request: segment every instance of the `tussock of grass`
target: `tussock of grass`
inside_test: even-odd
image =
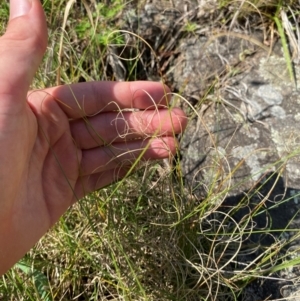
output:
[[[243,288],[256,279],[273,279],[275,273],[299,264],[297,249],[290,247],[291,243],[299,238],[299,230],[291,228],[293,220],[283,229],[273,229],[269,211],[294,200],[297,196],[290,197],[282,195],[279,202],[270,206],[270,195],[279,181],[287,160],[299,155],[299,151],[287,154],[285,158],[262,171],[263,175],[257,185],[244,194],[238,203],[231,204],[225,197],[232,188],[231,181],[243,161],[232,170],[226,166],[226,159],[219,154],[215,140],[216,157],[214,163],[207,168],[210,180],[197,183],[192,187],[185,186],[179,162],[176,158],[161,163],[147,164],[133,175],[116,184],[90,195],[73,206],[49,232],[0,282],[0,300],[219,300],[243,300]],[[41,88],[59,83],[98,80],[121,80],[144,79],[152,67],[162,78],[164,70],[157,67],[159,62],[143,38],[123,30],[120,16],[130,3],[119,0],[98,2],[72,1],[55,0],[44,2],[49,28],[49,48],[32,86]],[[299,43],[297,1],[252,1],[219,1],[218,12],[221,16],[215,24],[210,24],[222,34],[231,30],[233,36],[242,35],[233,29],[248,28],[249,20],[264,31],[266,41],[260,42],[263,47],[272,47],[268,42],[274,34],[287,44],[292,35],[284,32],[290,22],[293,33]],[[195,34],[200,27],[195,25],[197,20],[182,18],[182,36]],[[197,110],[203,102],[192,105],[182,97],[183,90],[176,101],[190,108],[189,118],[197,117]],[[8,13],[7,4],[0,4],[0,32],[3,33]],[[287,47],[285,51],[288,66],[291,66],[294,56]],[[256,217],[265,214],[266,225],[256,226]],[[221,87],[213,84],[208,88],[204,97]],[[202,197],[195,195],[195,187],[203,191]],[[280,11],[287,12],[284,24]],[[177,43],[168,43],[170,52]],[[284,232],[294,232],[293,236],[285,237]],[[245,263],[244,256],[251,256],[252,260]],[[270,244],[265,244],[265,239],[271,240]],[[208,131],[206,124],[200,124]]]

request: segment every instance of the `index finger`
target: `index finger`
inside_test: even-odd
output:
[[[42,90],[34,91],[29,94],[30,101],[38,101],[55,100],[68,117],[72,119],[77,119],[86,116],[91,116],[101,112],[110,111],[116,111],[120,109],[150,109],[167,107],[170,97],[170,91],[168,87],[162,83],[145,81],[125,82],[116,82],[104,81],[102,82],[90,82],[59,86]]]

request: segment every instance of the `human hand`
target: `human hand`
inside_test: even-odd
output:
[[[40,63],[47,45],[47,32],[44,14],[39,0],[11,0],[11,13],[7,31],[0,39],[0,186],[2,196],[0,202],[0,274],[2,274],[24,255],[75,201],[92,191],[99,189],[125,176],[135,160],[141,153],[144,160],[165,158],[176,152],[176,141],[173,134],[182,132],[186,124],[185,114],[179,109],[166,110],[167,99],[164,94],[170,91],[160,83],[144,82],[94,82],[55,87],[44,90],[28,91],[34,75]],[[124,108],[134,108],[139,110],[129,111]]]

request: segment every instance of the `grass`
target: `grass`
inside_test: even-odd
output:
[[[14,266],[0,281],[0,300],[199,300],[245,300],[244,288],[258,279],[265,281],[272,280],[278,271],[288,270],[299,264],[298,249],[289,246],[300,237],[300,231],[290,227],[298,212],[284,228],[272,227],[271,212],[281,206],[289,206],[299,198],[299,193],[284,194],[276,204],[269,202],[270,196],[276,194],[275,187],[281,180],[281,176],[288,161],[299,156],[300,150],[288,152],[285,157],[265,169],[257,184],[240,198],[239,203],[230,203],[226,197],[233,188],[230,180],[239,170],[246,158],[242,159],[235,169],[226,172],[226,159],[217,150],[215,160],[209,168],[209,181],[203,181],[192,187],[185,186],[179,161],[147,164],[132,176],[118,183],[89,195],[74,205],[19,263]],[[168,52],[176,52],[176,43],[163,39],[150,50],[146,43],[150,40],[137,31],[137,36],[121,30],[125,21],[121,17],[124,10],[128,9],[127,18],[137,18],[143,2],[118,0],[97,2],[52,0],[44,2],[49,28],[49,48],[33,84],[34,87],[42,88],[62,83],[97,80],[124,80],[145,79],[155,76],[163,80],[171,62]],[[291,77],[293,53],[289,47],[290,35],[297,33],[298,5],[296,1],[223,1],[217,3],[216,11],[219,16],[210,26],[220,30],[220,35],[228,34],[236,27],[246,27],[249,20],[264,32],[265,45],[272,47],[272,37],[277,36],[283,42],[286,61]],[[193,104],[184,99],[184,86],[179,92],[177,103],[188,108],[189,120],[199,117],[199,109],[206,103],[209,96],[217,98],[218,90],[224,84],[216,75],[216,80],[209,85],[199,101]],[[196,36],[200,27],[189,13],[177,37]],[[0,3],[0,32],[4,32],[8,14],[8,4]],[[264,215],[269,222],[263,226],[255,227],[257,217]],[[285,12],[292,29],[287,35],[287,23],[281,11]],[[197,196],[195,188],[202,190],[202,197]],[[251,256],[252,261],[243,261],[245,256]],[[169,32],[163,32],[164,37],[168,37]]]

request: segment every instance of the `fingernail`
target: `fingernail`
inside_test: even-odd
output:
[[[10,19],[13,19],[20,16],[26,15],[30,10],[32,6],[32,0],[10,0]]]

